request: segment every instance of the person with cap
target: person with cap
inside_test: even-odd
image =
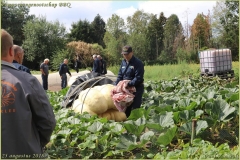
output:
[[[63,63],[61,65],[59,70],[59,74],[61,78],[61,87],[62,89],[66,88],[67,82],[67,77],[66,73],[68,73],[71,78],[71,74],[69,70],[67,65],[68,63],[68,59],[64,59]]]
[[[21,47],[17,45],[13,45],[14,55],[13,65],[19,70],[25,71],[26,72],[30,74],[31,74],[30,69],[23,65],[22,64],[24,55],[24,51]]]
[[[43,63],[41,63],[40,68],[42,80],[42,84],[45,91],[48,90],[48,81],[49,69],[48,62],[49,64],[49,59],[45,58]]]
[[[127,117],[129,117],[131,113],[131,111],[135,109],[140,108],[142,101],[142,97],[144,90],[144,84],[143,86],[144,78],[144,65],[141,60],[140,60],[133,55],[132,47],[128,45],[127,45],[123,47],[121,54],[122,54],[124,59],[122,60],[120,68],[118,74],[117,79],[115,83],[117,85],[120,81],[125,80],[130,80],[128,84],[129,88],[130,87],[134,86],[136,88],[136,92],[134,94],[135,96],[132,104],[128,107],[127,108],[125,112]]]

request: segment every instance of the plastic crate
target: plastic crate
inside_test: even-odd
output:
[[[201,73],[217,73],[221,72],[230,71],[232,68],[232,57],[231,50],[229,49],[216,49],[212,50],[208,50],[199,52],[200,66]]]

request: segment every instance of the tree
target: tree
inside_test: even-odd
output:
[[[25,51],[25,57],[27,61],[32,62],[31,64],[33,69],[39,69],[39,64],[46,58],[51,58],[55,51],[63,49],[65,47],[66,31],[65,27],[57,21],[53,22],[48,22],[45,17],[39,17],[27,22],[25,26],[24,24],[23,32],[25,36],[25,39],[22,46]]]
[[[90,22],[85,19],[86,20],[80,20],[76,23],[72,23],[72,30],[71,28],[69,35],[68,33],[68,38],[72,40],[73,41],[83,41],[87,43],[93,43],[94,41],[93,35],[94,35],[92,27],[90,23]]]
[[[175,57],[177,50],[178,47],[182,48],[184,45],[184,40],[185,38],[183,34],[183,28],[181,23],[179,20],[178,16],[174,14],[173,14],[168,17],[166,23],[164,27],[164,53],[166,53],[168,58],[165,59],[169,59],[167,60],[172,61],[176,60],[176,57]]]
[[[12,7],[7,5],[9,4],[4,1],[1,1],[1,25],[2,25],[1,27],[6,30],[11,34],[13,38],[14,44],[19,45],[21,46],[24,39],[23,28],[27,21],[33,19],[34,17],[34,15],[28,15],[29,11],[29,8],[23,5],[24,6],[16,6]]]
[[[159,55],[163,49],[164,46],[163,43],[164,34],[163,36],[164,30],[164,26],[166,22],[166,18],[163,13],[162,11],[159,16],[159,18],[157,18],[157,15],[151,15],[151,18],[148,27],[147,31],[147,35],[149,42],[151,53],[156,56],[152,56],[153,59],[157,59]]]
[[[108,31],[114,38],[118,39],[121,35],[123,33],[125,33],[126,28],[125,26],[124,19],[119,16],[115,14],[112,14],[111,19],[110,17],[107,21],[106,27],[106,31]]]
[[[210,29],[209,16],[210,15],[206,16],[202,14],[198,14],[196,18],[195,17],[194,22],[191,28],[191,35],[192,43],[194,43],[194,47],[195,49],[198,48],[198,49],[205,48],[209,48],[210,46]]]
[[[231,49],[233,58],[234,60],[238,60],[239,58],[239,1],[226,1],[225,3],[227,8],[228,8],[226,15],[226,16],[221,17],[221,24],[223,25],[224,29],[223,37],[225,46]]]
[[[91,27],[93,31],[93,43],[97,43],[103,47],[105,48],[105,45],[103,40],[105,32],[106,32],[105,27],[105,23],[104,21],[98,13],[97,16],[96,16],[91,24]]]
[[[224,44],[221,41],[223,35],[224,29],[223,25],[222,25],[221,21],[225,21],[226,19],[227,10],[229,10],[226,7],[225,3],[222,1],[217,1],[216,4],[215,8],[214,6],[213,9],[212,20],[211,24],[212,34],[214,41],[214,42],[218,44],[218,46],[222,46]]]
[[[118,62],[119,59],[122,58],[120,53],[121,53],[122,48],[126,43],[127,36],[125,30],[126,29],[124,21],[122,18],[115,14],[113,14],[107,21],[106,28],[106,32],[104,36],[104,43],[106,44],[106,48],[108,56],[108,57],[112,57],[113,61]]]
[[[134,54],[141,59],[144,60],[148,61],[149,59],[150,48],[148,39],[147,38],[147,30],[149,23],[150,19],[150,15],[146,13],[142,10],[138,10],[131,16],[127,17],[127,24],[129,36],[128,40],[128,44],[132,46]]]

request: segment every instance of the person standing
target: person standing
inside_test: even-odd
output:
[[[68,73],[71,78],[71,74],[69,70],[67,65],[68,63],[68,59],[64,59],[63,63],[61,65],[59,70],[59,74],[61,78],[61,87],[62,89],[66,88],[67,82],[67,77],[66,73]]]
[[[79,72],[80,64],[79,56],[77,55],[76,54],[76,58],[75,62],[74,67],[77,73]]]
[[[100,63],[101,67],[100,65],[101,70],[102,71],[100,71],[102,75],[105,75],[107,72],[106,65],[106,61],[99,55],[97,55],[98,60],[99,58]]]
[[[44,61],[40,66],[41,75],[42,79],[42,83],[44,90],[48,90],[48,81],[49,69],[48,62],[49,64],[49,59],[45,58],[47,59],[44,59]]]
[[[50,140],[51,135],[55,127],[56,123],[55,116],[54,114],[48,98],[44,90],[39,82],[36,77],[33,76],[28,73],[20,71],[12,64],[14,58],[13,43],[13,39],[11,35],[3,29],[1,31],[1,86],[2,90],[1,103],[1,159],[13,159],[17,158],[30,159],[34,159],[38,154],[40,159],[48,158],[47,152],[46,154],[43,149]],[[20,156],[22,157],[15,157]]]
[[[14,55],[13,65],[18,69],[26,72],[30,74],[31,74],[30,69],[23,65],[22,64],[24,55],[24,51],[21,47],[17,45],[13,45]]]
[[[99,76],[101,73],[101,69],[100,64],[101,66],[100,62],[101,63],[97,57],[98,56],[94,54],[93,57],[94,62],[93,63],[93,67],[92,71],[98,74]]]
[[[131,113],[131,111],[137,108],[140,108],[142,101],[142,97],[144,90],[144,84],[143,86],[144,78],[144,65],[141,60],[140,60],[133,55],[132,47],[128,45],[127,45],[123,47],[121,54],[122,54],[124,59],[122,61],[118,74],[117,79],[115,83],[117,85],[120,81],[125,80],[130,80],[130,82],[128,84],[129,88],[130,87],[134,86],[136,88],[136,92],[132,94],[136,95],[135,96],[133,100],[133,103],[128,107],[127,108],[125,112],[127,117],[129,117]]]

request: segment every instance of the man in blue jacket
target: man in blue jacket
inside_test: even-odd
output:
[[[13,48],[14,52],[14,56],[13,65],[19,70],[21,70],[26,72],[30,74],[31,74],[30,69],[23,65],[22,64],[24,55],[24,51],[20,46],[16,45],[14,45]]]
[[[127,108],[125,112],[127,117],[129,117],[132,110],[138,108],[140,108],[142,101],[142,95],[144,91],[144,84],[143,86],[144,78],[143,80],[144,74],[144,66],[141,60],[140,60],[133,55],[132,47],[127,45],[128,46],[124,46],[122,50],[123,59],[119,70],[117,79],[115,83],[116,83],[116,85],[122,80],[130,80],[130,83],[129,81],[128,86],[133,86],[136,88],[136,92],[134,94],[135,96],[132,104],[128,107]]]
[[[64,61],[61,65],[59,70],[59,74],[61,78],[61,85],[62,89],[66,88],[67,82],[67,77],[66,73],[68,73],[71,78],[71,74],[69,70],[67,65],[68,63],[68,59],[64,59]]]

